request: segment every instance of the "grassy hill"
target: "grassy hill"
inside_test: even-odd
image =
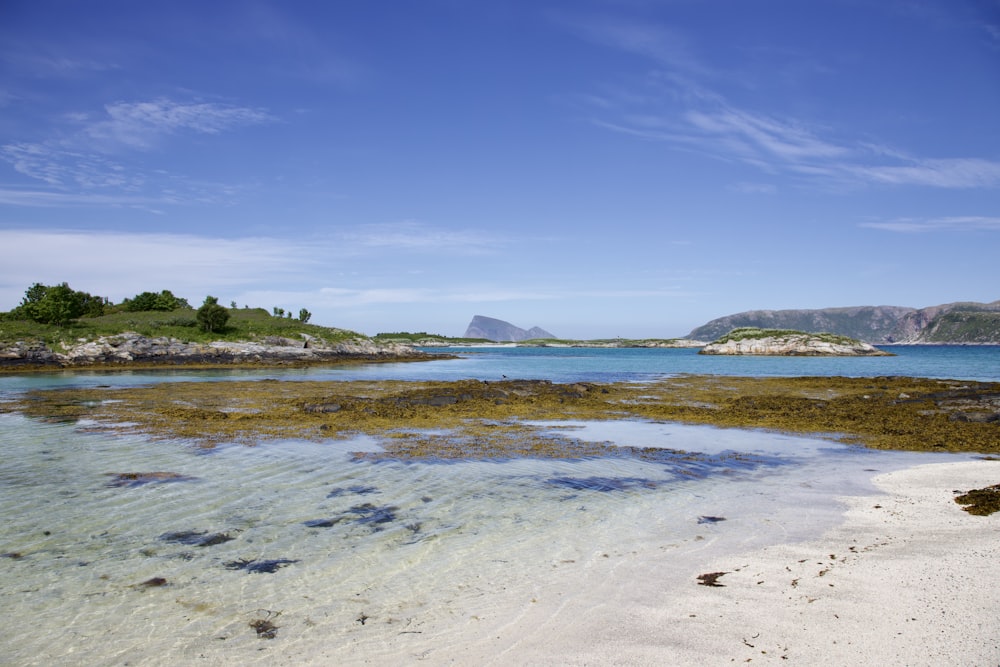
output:
[[[309,324],[290,318],[273,316],[262,308],[227,309],[230,315],[226,326],[219,331],[205,332],[198,327],[195,308],[182,308],[172,311],[119,312],[93,317],[83,317],[63,326],[44,324],[28,320],[0,319],[0,343],[11,343],[17,341],[40,341],[55,349],[61,342],[75,342],[80,339],[91,340],[128,331],[151,337],[171,337],[185,342],[238,341],[260,341],[269,337],[287,337],[301,340],[300,334],[306,334],[333,343],[349,340],[368,339],[365,335],[352,331]]]

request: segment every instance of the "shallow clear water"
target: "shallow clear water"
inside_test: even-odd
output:
[[[809,438],[663,423],[547,422],[546,428],[580,438],[705,454],[694,462],[680,455],[655,462],[620,457],[577,461],[519,460],[502,462],[378,463],[351,460],[350,452],[379,447],[373,438],[317,443],[289,441],[222,447],[208,454],[182,443],[96,433],[78,424],[43,424],[15,415],[0,415],[0,592],[7,623],[0,644],[6,664],[397,664],[447,655],[466,643],[574,623],[574,612],[620,614],[653,574],[665,593],[690,583],[705,558],[740,549],[815,535],[839,519],[838,496],[871,493],[871,475],[911,465],[969,457],[868,451]],[[281,372],[62,374],[0,378],[0,393],[71,384],[130,384],[187,379],[208,380],[272,376],[299,379],[510,377],[637,380],[674,372],[706,358],[655,349],[647,354],[515,354],[491,351],[453,361]],[[895,368],[954,368],[996,380],[995,349],[958,348],[958,352],[900,358]],[[279,628],[274,639],[261,638],[250,622],[271,621]],[[176,473],[143,484],[117,475],[155,472]],[[885,375],[886,366],[853,365]],[[761,375],[790,368],[774,362]]]

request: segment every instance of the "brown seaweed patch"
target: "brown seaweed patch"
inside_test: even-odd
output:
[[[971,490],[956,497],[954,501],[964,506],[963,509],[968,513],[979,516],[986,516],[994,513],[1000,511],[1000,484],[978,489]]]
[[[881,449],[1000,453],[999,421],[983,421],[1000,412],[1000,383],[897,377],[813,377],[781,378],[696,376],[691,375],[643,383],[565,384],[531,380],[428,382],[396,381],[272,382],[242,381],[165,383],[131,388],[70,388],[30,391],[0,405],[0,412],[18,411],[38,420],[52,417],[87,418],[103,429],[185,440],[206,448],[221,442],[259,444],[275,439],[298,438],[321,440],[358,434],[376,435],[390,440],[384,454],[358,454],[362,460],[498,460],[523,457],[578,458],[613,455],[610,446],[531,434],[524,424],[531,421],[628,420],[674,421],[811,434]],[[394,436],[401,428],[412,432],[447,429],[448,436],[407,438]]]
[[[195,480],[195,478],[183,475],[179,473],[158,471],[156,472],[132,473],[107,473],[105,474],[114,478],[108,482],[106,486],[114,488],[132,488],[154,483],[165,483]]]

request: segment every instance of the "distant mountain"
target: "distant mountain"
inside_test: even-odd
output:
[[[805,310],[758,310],[739,313],[716,319],[692,331],[686,338],[697,340],[712,341],[741,326],[775,329],[789,329],[808,332],[827,332],[846,336],[874,344],[906,343],[915,344],[1000,344],[1000,300],[990,303],[957,302],[919,309],[891,306],[867,306]]]
[[[538,327],[534,327],[528,330],[522,329],[503,320],[477,315],[474,316],[465,333],[465,338],[481,338],[498,342],[516,342],[530,339],[545,338],[555,338],[554,335]]]

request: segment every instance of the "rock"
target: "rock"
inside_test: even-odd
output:
[[[797,331],[748,328],[735,329],[735,330],[701,349],[700,354],[713,355],[807,356],[892,356],[891,354],[878,349],[868,343],[833,334],[815,334]]]
[[[403,344],[379,345],[368,339],[357,339],[331,344],[311,336],[301,341],[282,337],[268,337],[262,342],[239,341],[218,341],[206,344],[187,342],[165,337],[147,337],[134,332],[125,332],[110,336],[104,336],[92,341],[78,341],[59,354],[40,343],[17,342],[0,348],[0,367],[35,366],[73,367],[94,365],[147,363],[158,364],[177,364],[280,363],[300,363],[321,362],[325,360],[414,358],[424,355]]]

